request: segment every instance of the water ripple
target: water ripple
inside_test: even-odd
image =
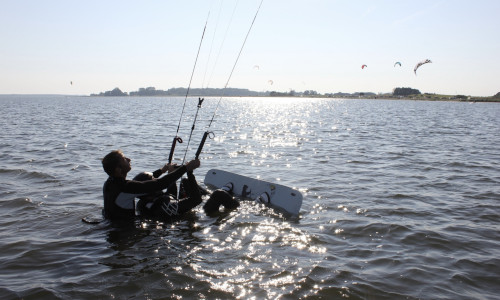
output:
[[[144,221],[123,228],[104,221],[94,226],[81,222],[82,217],[100,218],[102,206],[102,185],[106,178],[99,159],[110,150],[121,148],[132,158],[132,173],[155,170],[165,161],[178,118],[177,111],[171,108],[181,106],[184,98],[118,98],[43,96],[0,96],[2,107],[0,150],[0,267],[0,299],[156,299],[160,298],[215,299],[290,299],[313,298],[338,299],[496,299],[498,294],[500,235],[498,231],[500,187],[498,115],[500,108],[497,104],[476,104],[441,102],[286,98],[272,99],[230,98],[222,100],[213,128],[215,138],[207,140],[201,156],[202,166],[196,173],[200,182],[208,169],[220,168],[297,188],[303,193],[304,201],[299,217],[292,218],[265,206],[246,201],[236,210],[208,216],[199,208],[174,223]],[[186,142],[177,146],[174,162],[181,163],[185,152],[191,158],[219,99],[206,99],[189,148]],[[193,116],[187,113],[178,133],[184,138],[190,135]],[[197,99],[189,97],[187,107],[196,107]]]

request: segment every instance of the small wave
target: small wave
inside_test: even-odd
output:
[[[480,199],[486,199],[484,200],[491,199],[500,199],[500,194],[495,192],[487,191],[486,192],[482,192],[474,195],[473,198]]]
[[[455,262],[454,267],[455,272],[451,275],[451,281],[457,286],[462,286],[465,284],[472,298],[483,298],[486,294],[490,294],[492,299],[498,296],[498,279],[500,275],[498,268],[500,261],[499,259],[491,259],[484,261],[475,261],[471,259],[460,259]],[[490,292],[497,290],[497,292]]]
[[[4,288],[0,287],[0,298],[3,299],[22,299],[22,297],[17,293],[13,291],[8,289],[9,288]]]
[[[404,199],[413,198],[412,196],[404,194],[397,193],[395,194],[389,195],[389,198],[396,199]]]
[[[332,229],[334,234],[341,233],[346,238],[367,238],[365,237],[379,238],[390,235],[392,238],[397,237],[402,237],[407,235],[411,232],[411,228],[407,226],[398,224],[378,223],[373,223],[367,224],[356,222],[349,222],[345,221],[338,221]]]
[[[456,249],[453,242],[450,239],[450,238],[436,232],[430,231],[419,231],[406,235],[401,241],[401,243],[414,246],[421,247],[427,251],[435,250],[438,251],[453,251]]]
[[[36,202],[29,198],[16,198],[12,199],[8,199],[0,201],[0,207],[5,214],[5,210],[11,210],[22,209],[33,208],[38,206],[43,202]]]
[[[368,225],[361,229],[361,231],[364,235],[369,234],[367,235],[374,234],[389,234],[393,235],[409,233],[412,230],[406,226],[397,224],[375,223],[373,223]]]
[[[474,260],[470,258],[461,258],[463,259],[458,259],[454,264],[454,266],[461,270],[466,270],[481,269],[486,272],[491,273],[499,273],[498,267],[500,263],[500,259],[498,258],[482,259],[484,260],[478,261]]]
[[[351,164],[368,165],[372,165],[376,163],[377,162],[369,161],[353,160],[348,160],[347,163]]]
[[[483,214],[479,216],[479,218],[480,220],[485,221],[498,222],[498,214]]]
[[[453,281],[454,280],[463,283],[465,283],[472,287],[477,287],[476,283],[473,279],[468,277],[468,274],[464,273],[457,273],[452,276]]]
[[[390,207],[386,208],[382,208],[369,210],[372,212],[376,212],[380,215],[395,216],[402,217],[415,220],[426,219],[436,216],[436,214],[431,211],[425,210],[421,210],[410,208],[400,207],[392,208],[394,207]]]
[[[39,287],[34,287],[36,288],[32,288],[15,293],[16,297],[12,298],[7,297],[7,298],[2,297],[2,299],[61,299],[60,297],[49,288]]]
[[[496,167],[489,165],[484,165],[477,163],[473,162],[461,161],[453,161],[455,162],[451,162],[444,165],[447,167],[449,167],[461,169],[477,169],[492,170],[496,170]]]
[[[0,175],[9,175],[16,176],[18,180],[19,179],[55,179],[55,177],[49,174],[43,172],[33,171],[29,171],[22,169],[0,169]]]

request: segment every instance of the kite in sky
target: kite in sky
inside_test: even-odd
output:
[[[423,65],[428,63],[432,63],[432,61],[428,59],[425,60],[420,62],[415,66],[414,71],[414,72],[416,76],[416,72],[419,67]]]
[[[368,66],[365,64],[364,65],[363,64],[361,68],[363,69]]]
[[[398,65],[401,67],[401,63],[400,62],[396,62],[394,65],[394,68],[397,64]]]

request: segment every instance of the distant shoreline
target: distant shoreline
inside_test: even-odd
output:
[[[423,97],[397,97],[393,96],[359,97],[354,96],[350,97],[342,96],[344,97],[334,97],[321,95],[313,96],[242,96],[212,95],[209,96],[205,95],[189,95],[188,97],[192,98],[201,97],[213,97],[236,98],[298,98],[296,99],[304,98],[315,99],[313,98],[322,99],[336,99],[359,100],[395,100],[393,101],[402,100],[425,101],[435,101],[458,102],[499,102],[500,104],[500,99],[497,99],[489,97],[473,97],[465,99],[460,99],[449,96],[451,98]],[[129,98],[148,98],[181,97],[185,97],[185,95],[152,96],[139,96],[133,95],[135,96],[123,96]],[[101,97],[105,98],[111,96],[100,96],[96,95],[86,96],[85,95],[81,97]],[[114,97],[120,97],[119,95]]]
[[[201,97],[214,97],[237,98],[294,98],[301,99],[299,98],[320,99],[336,99],[359,100],[395,100],[393,101],[402,100],[425,101],[465,102],[478,103],[500,103],[500,99],[491,97],[468,97],[465,99],[460,99],[450,95],[449,96],[443,95],[436,97],[431,97],[423,95],[404,97],[398,97],[390,95],[364,96],[324,96],[326,95],[292,96],[287,95],[279,96],[264,96],[230,95],[232,96],[224,95],[189,95],[190,98]],[[169,95],[165,96],[161,95],[146,96],[142,95],[111,96],[95,95],[78,95],[56,94],[0,94],[0,96],[19,96],[62,97],[97,97],[106,98],[110,97],[137,98],[152,98],[185,97],[185,95]]]
[[[184,97],[188,94],[192,97],[291,97],[314,98],[329,98],[352,99],[376,99],[399,100],[415,100],[438,101],[475,102],[500,102],[500,93],[490,97],[485,97],[458,95],[448,95],[429,93],[421,93],[419,90],[410,88],[395,88],[392,93],[380,93],[378,94],[371,92],[341,93],[343,92],[321,94],[313,90],[308,90],[301,92],[293,90],[286,92],[267,91],[263,92],[252,91],[247,89],[233,88],[227,88],[223,89],[217,88],[194,88],[190,89],[184,88],[171,88],[167,90],[157,90],[153,87],[141,88],[137,91],[133,91],[128,93],[122,91],[117,87],[110,91],[102,92],[98,94],[92,94],[89,96],[126,96],[144,96],[151,97],[155,96],[166,97]]]

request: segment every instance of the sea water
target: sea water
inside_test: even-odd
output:
[[[181,116],[184,98],[37,96],[3,96],[0,101],[0,299],[261,299],[338,298],[361,299],[496,299],[500,293],[500,105],[496,103],[442,102],[346,99],[270,98],[207,98],[201,107],[190,142],[189,138],[198,100],[188,97],[185,113]],[[254,202],[243,202],[238,209],[207,217],[200,207],[173,223],[138,222],[132,227],[121,227],[105,222],[94,225],[83,223],[82,217],[99,218],[103,207],[102,186],[107,177],[99,160],[111,150],[120,149],[133,160],[129,178],[142,171],[154,171],[166,162],[173,136],[178,135],[185,141],[177,145],[174,157],[176,163],[192,159],[205,130],[213,131],[213,138],[206,141],[201,157],[201,167],[194,172],[201,185],[208,169],[217,168],[293,187],[302,192],[304,198],[299,217],[288,216]],[[220,100],[212,125],[207,128]]]

